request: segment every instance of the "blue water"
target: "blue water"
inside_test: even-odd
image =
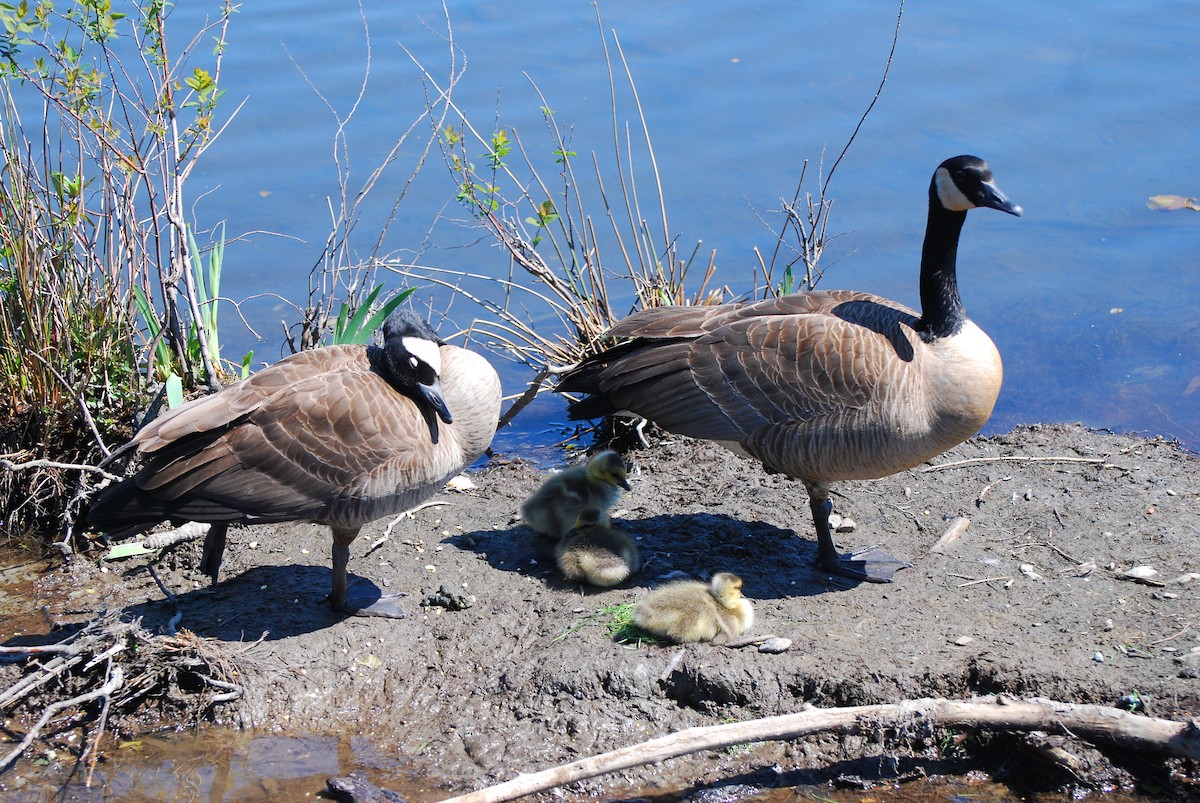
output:
[[[993,336],[1006,362],[1006,382],[987,432],[1027,422],[1068,422],[1176,437],[1200,449],[1200,391],[1186,392],[1200,372],[1200,216],[1191,211],[1153,212],[1144,203],[1151,194],[1200,195],[1200,82],[1196,82],[1200,5],[1188,2],[1095,2],[1079,8],[1043,2],[961,3],[942,1],[909,4],[886,89],[832,180],[835,203],[823,286],[869,290],[913,305],[929,174],[943,158],[969,151],[989,160],[1003,189],[1027,211],[1021,220],[985,211],[970,216],[960,251],[961,291],[973,318]],[[804,160],[832,162],[876,90],[890,46],[897,8],[887,3],[608,2],[599,5],[606,36],[619,38],[637,84],[656,152],[672,234],[685,254],[700,240],[702,254],[717,250],[718,282],[743,295],[753,288],[754,247],[770,252],[780,196],[792,196]],[[228,311],[222,340],[232,360],[254,347],[257,362],[280,357],[282,324],[298,318],[274,293],[301,303],[329,226],[328,197],[338,194],[333,152],[335,121],[315,88],[343,115],[349,111],[367,69],[367,36],[356,4],[264,0],[242,5],[233,21],[223,77],[225,111],[244,101],[241,111],[202,162],[192,186],[198,225],[226,221],[230,233],[257,232],[227,249],[224,295],[246,301],[241,309],[265,340],[258,343]],[[592,3],[525,2],[450,3],[454,39],[469,65],[454,100],[483,132],[501,126],[518,131],[547,173],[552,167],[532,78],[563,126],[572,127],[579,172],[587,175],[593,150],[612,177],[612,119],[602,37]],[[425,107],[422,79],[401,44],[443,81],[449,69],[441,7],[435,3],[367,3],[362,8],[371,44],[369,83],[346,134],[352,187],[357,187]],[[400,208],[382,252],[432,265],[503,276],[508,262],[454,202],[455,183],[435,151]],[[417,130],[371,198],[356,232],[355,250],[365,257],[415,160],[425,132]],[[562,436],[563,407],[547,397],[497,437],[500,450],[532,453]],[[497,359],[508,394],[521,392],[530,372]],[[176,9],[171,23],[183,27],[211,6],[188,2]],[[446,328],[466,325],[477,311],[457,300]],[[636,127],[636,110],[623,90],[617,118]],[[644,204],[651,197],[648,161],[636,158]],[[553,325],[545,311],[530,310],[541,326]]]

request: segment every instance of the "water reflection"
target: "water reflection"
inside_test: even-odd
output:
[[[367,737],[265,734],[208,729],[199,733],[150,736],[123,742],[98,765],[89,785],[80,777],[87,772],[81,767],[70,781],[54,781],[64,768],[23,768],[18,778],[6,777],[7,800],[20,803],[52,799],[94,803],[101,801],[237,801],[245,803],[325,799],[326,780],[353,772],[383,789],[399,794],[412,803],[431,803],[468,790],[447,790],[418,778],[402,762],[377,749]],[[551,793],[559,800],[618,800],[708,803],[743,801],[774,803],[799,800],[820,800],[843,803],[939,801],[943,803],[994,802],[1022,799],[1050,803],[1071,801],[1069,794],[1019,793],[976,772],[960,776],[909,774],[903,782],[888,778],[894,771],[853,789],[827,780],[835,772],[827,768],[787,771],[775,766],[716,783],[692,786],[672,773],[669,762],[664,766],[661,783],[652,788],[611,788],[601,797],[570,792],[570,786]],[[1150,798],[1109,791],[1104,796],[1105,803],[1143,803]],[[849,765],[851,769],[871,764],[871,760]],[[812,780],[798,781],[795,775],[813,776]]]
[[[120,743],[96,769],[90,787],[82,777],[87,770],[80,770],[72,780],[62,784],[53,783],[54,768],[48,768],[36,781],[42,790],[35,794],[17,793],[15,800],[44,800],[50,788],[58,787],[57,799],[77,801],[293,801],[316,798],[326,787],[326,780],[356,770],[375,783],[398,792],[411,800],[434,800],[446,795],[417,780],[396,760],[383,755],[363,737],[304,735],[258,734],[212,729],[197,734],[148,736]],[[32,783],[13,783],[11,778],[8,789],[28,790]],[[24,781],[33,783],[38,769],[26,769]]]

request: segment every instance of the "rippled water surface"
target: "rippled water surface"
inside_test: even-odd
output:
[[[833,180],[834,212],[823,286],[869,290],[913,305],[929,175],[942,158],[968,151],[990,160],[1002,188],[1026,209],[1021,220],[983,210],[970,216],[959,255],[962,292],[971,314],[997,342],[1006,362],[1006,382],[988,432],[1027,422],[1070,422],[1175,437],[1200,448],[1200,216],[1191,211],[1153,212],[1145,205],[1149,195],[1200,195],[1200,82],[1195,82],[1200,6],[1189,2],[1093,3],[1078,12],[1071,6],[1015,0],[1003,4],[921,3],[908,6],[887,86]],[[602,2],[603,30],[619,39],[637,86],[657,156],[671,234],[686,254],[700,240],[702,255],[715,248],[719,282],[740,295],[753,289],[754,247],[770,252],[782,196],[792,197],[804,160],[832,162],[875,92],[889,50],[896,9],[880,3],[746,3]],[[242,5],[232,24],[224,78],[226,110],[244,100],[242,110],[203,162],[193,192],[208,191],[195,208],[200,225],[226,220],[230,232],[265,232],[229,247],[224,288],[266,340],[256,344],[229,313],[223,341],[234,359],[252,347],[263,362],[279,357],[281,322],[297,319],[271,292],[300,302],[329,226],[329,197],[337,195],[332,108],[347,116],[369,66],[369,81],[345,134],[352,187],[357,187],[425,106],[425,89],[406,49],[436,77],[449,74],[444,18],[436,3],[366,3],[361,14],[354,4],[267,1]],[[455,102],[485,133],[499,126],[518,132],[542,170],[554,173],[534,81],[561,125],[570,128],[582,173],[594,152],[611,179],[613,121],[601,33],[592,4],[527,2],[450,3],[453,37],[468,70],[455,91]],[[382,252],[432,265],[502,277],[508,263],[455,202],[455,182],[435,152],[403,202]],[[415,134],[374,192],[357,231],[356,250],[365,256],[419,154]],[[561,405],[548,398],[499,437],[500,449],[532,452],[560,437]],[[656,221],[648,159],[635,157],[646,217]],[[518,393],[529,377],[527,370],[505,365],[506,392]],[[637,126],[636,109],[626,91],[619,97],[618,123]],[[451,309],[452,322],[464,326],[477,311],[460,301]],[[175,11],[176,24],[208,7],[188,2]],[[544,310],[530,306],[540,326],[552,326]]]

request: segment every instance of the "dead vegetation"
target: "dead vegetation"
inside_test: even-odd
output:
[[[122,621],[118,614],[104,614],[90,621],[59,642],[44,645],[0,646],[0,661],[23,664],[20,677],[0,693],[0,707],[6,714],[2,730],[16,745],[0,758],[0,772],[8,768],[36,743],[77,754],[91,772],[108,736],[134,735],[158,726],[193,727],[211,718],[214,707],[239,700],[244,693],[243,680],[249,665],[245,654],[250,645],[231,645],[201,637],[185,629],[173,635],[153,635],[142,627],[140,620]]]

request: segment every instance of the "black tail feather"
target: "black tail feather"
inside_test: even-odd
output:
[[[106,489],[91,505],[87,518],[90,526],[116,540],[132,537],[148,530],[157,524],[171,517],[171,512],[160,502],[143,493],[131,477]]]
[[[568,403],[568,416],[570,420],[592,420],[599,419],[618,412],[616,408],[605,395],[591,395]]]

